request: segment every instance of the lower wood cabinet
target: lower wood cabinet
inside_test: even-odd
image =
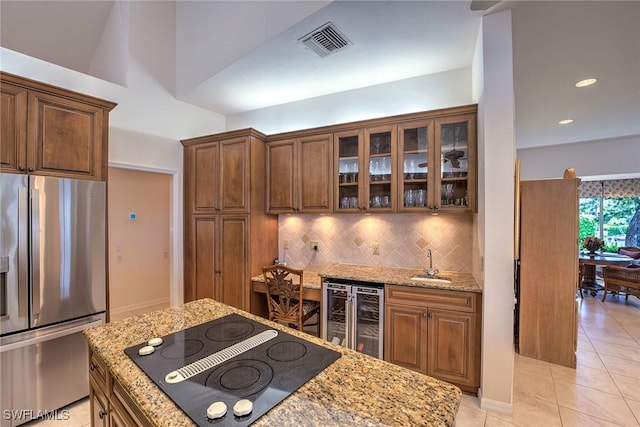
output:
[[[419,288],[403,286],[385,285],[385,325],[384,360],[454,384],[466,392],[477,393],[480,377],[481,301],[481,293]]]
[[[121,385],[112,377],[103,361],[90,350],[90,363],[89,367],[90,387],[90,401],[91,423],[91,427],[144,427],[152,425],[140,411],[132,402],[131,398]]]
[[[247,215],[233,216],[220,215],[216,216],[194,216],[190,229],[190,240],[192,247],[188,248],[191,255],[187,259],[188,263],[186,270],[190,273],[189,280],[193,287],[194,295],[189,295],[189,299],[212,298],[238,308],[244,309],[249,307],[249,289],[246,284],[249,280],[245,267],[248,262],[250,237],[249,232],[249,219]]]

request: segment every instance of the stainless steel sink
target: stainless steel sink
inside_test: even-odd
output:
[[[451,283],[451,279],[445,277],[439,276],[429,276],[426,274],[416,274],[411,277],[411,280],[439,283]]]

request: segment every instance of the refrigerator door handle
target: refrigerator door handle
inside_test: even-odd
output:
[[[347,326],[346,335],[346,347],[353,349],[355,340],[354,336],[355,332],[354,324],[355,318],[353,313],[354,311],[353,309],[354,305],[353,300],[353,296],[354,295],[350,294],[346,303],[346,322]]]
[[[0,346],[0,354],[12,350],[29,346],[47,341],[81,332],[88,328],[103,325],[104,321],[101,319],[97,320],[94,320],[88,323],[85,321],[78,325],[67,327],[69,328],[58,328],[54,331],[49,333],[44,333],[40,335],[36,335],[30,338],[23,340]]]
[[[27,303],[26,299],[28,282],[28,232],[27,228],[28,208],[28,190],[25,186],[18,189],[18,214],[20,219],[18,227],[18,240],[17,244],[18,266],[17,278],[18,314],[21,317],[26,317],[27,309]]]
[[[33,320],[37,320],[39,316],[40,306],[40,207],[39,190],[35,188],[31,188],[31,241],[32,245],[31,254],[32,254],[31,271],[32,295],[31,316]]]

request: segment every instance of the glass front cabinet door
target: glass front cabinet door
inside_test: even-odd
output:
[[[334,134],[334,151],[336,157],[335,168],[337,175],[337,184],[336,199],[334,202],[335,212],[359,212],[362,208],[362,185],[363,177],[362,173],[363,133],[360,131],[348,131]]]
[[[400,212],[406,212],[423,211],[431,209],[433,205],[434,192],[432,183],[435,168],[433,167],[435,159],[434,152],[434,126],[433,121],[425,120],[401,124],[398,128],[399,144],[399,151],[397,168],[398,172],[398,185],[397,203]]]
[[[435,150],[437,155],[435,165],[436,181],[434,191],[435,203],[441,210],[460,211],[475,211],[476,181],[476,143],[475,139],[476,131],[475,115],[465,115],[452,118],[436,120],[435,139]]]
[[[396,180],[395,171],[395,148],[397,144],[397,126],[379,126],[365,129],[364,136],[365,137],[364,164],[366,171],[367,183],[364,189],[365,190],[364,201],[368,203],[364,210],[376,212],[392,212],[395,208],[394,204],[396,195],[396,191],[395,184]]]

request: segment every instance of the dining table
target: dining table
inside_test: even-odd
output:
[[[596,266],[619,265],[628,265],[634,260],[631,257],[617,253],[599,252],[592,253],[588,252],[579,252],[579,280],[578,280],[581,296],[586,289],[594,297],[603,287],[596,282]]]

